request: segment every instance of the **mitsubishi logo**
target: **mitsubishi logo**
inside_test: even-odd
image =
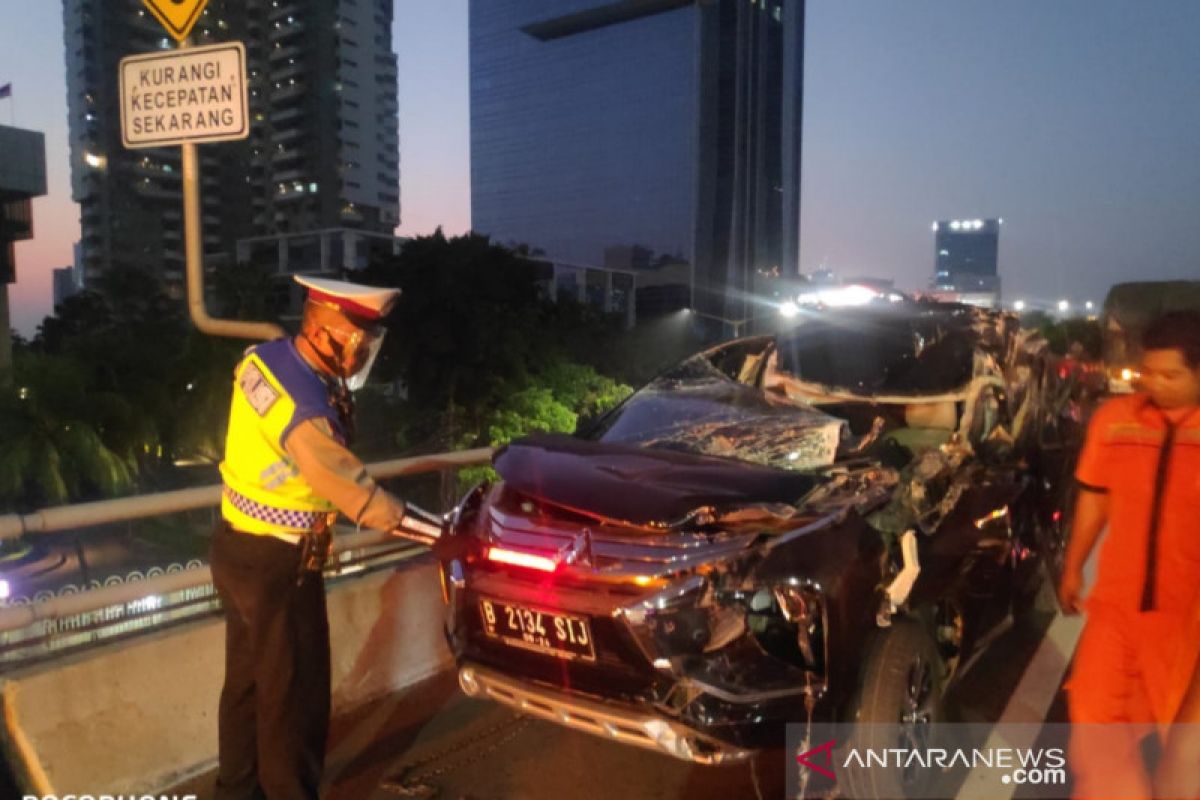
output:
[[[561,564],[591,567],[595,567],[592,545],[591,530],[586,528],[578,534],[560,551],[558,560]]]

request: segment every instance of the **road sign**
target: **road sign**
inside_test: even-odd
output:
[[[161,23],[176,41],[181,42],[186,39],[209,0],[143,0],[144,4]]]
[[[122,136],[126,148],[158,147],[186,143],[227,141],[247,138],[249,131],[245,48],[240,41],[215,45],[130,56],[121,60],[119,72]]]

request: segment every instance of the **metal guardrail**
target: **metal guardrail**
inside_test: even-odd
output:
[[[26,515],[10,514],[0,516],[0,541],[18,538],[24,535],[44,533],[132,520],[178,512],[212,507],[220,503],[221,485],[175,491],[44,509]],[[374,478],[387,478],[457,469],[487,463],[493,451],[490,447],[471,450],[392,460],[368,465],[368,471]]]
[[[211,612],[217,604],[209,566],[195,560],[146,577],[78,591],[0,608],[0,668],[41,658],[49,654]],[[0,539],[100,525],[216,506],[220,501],[220,485],[49,509],[26,515],[0,516]],[[359,531],[342,526],[326,574],[333,579],[367,569],[389,565],[425,552],[425,548],[378,531]],[[480,449],[393,460],[368,465],[369,474],[380,479],[448,471],[488,463],[493,449]]]

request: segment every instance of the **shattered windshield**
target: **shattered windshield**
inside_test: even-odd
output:
[[[728,458],[785,469],[811,469],[832,464],[847,426],[844,421],[810,407],[738,382],[717,368],[708,355],[701,354],[688,359],[638,391],[587,434],[589,439]]]
[[[841,318],[814,320],[779,336],[774,368],[801,381],[846,390],[858,395],[915,395],[948,393],[960,388],[971,380],[976,337],[966,319],[948,315],[904,316],[848,314]]]

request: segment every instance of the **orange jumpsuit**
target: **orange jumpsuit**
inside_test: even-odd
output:
[[[1094,415],[1075,474],[1081,490],[1108,494],[1108,531],[1101,546],[1097,579],[1085,603],[1088,617],[1066,686],[1070,721],[1074,725],[1069,752],[1077,797],[1151,797],[1150,780],[1139,751],[1138,739],[1172,720],[1185,687],[1178,684],[1192,673],[1179,665],[1196,657],[1187,624],[1200,587],[1200,408],[1174,424],[1142,393],[1108,400]]]

